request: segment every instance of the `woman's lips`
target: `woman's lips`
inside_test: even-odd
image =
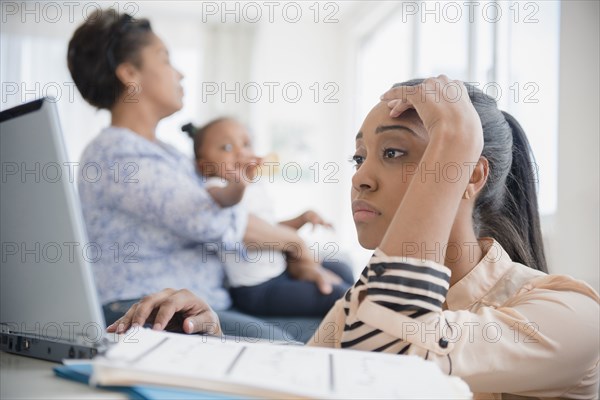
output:
[[[370,221],[380,215],[382,214],[369,203],[363,200],[356,200],[352,202],[352,207],[353,217],[355,222],[366,222]]]

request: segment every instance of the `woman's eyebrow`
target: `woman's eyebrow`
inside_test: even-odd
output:
[[[418,136],[416,132],[406,126],[402,125],[388,125],[384,126],[378,126],[376,129],[375,134],[379,134],[387,131],[394,130],[402,130],[407,131],[416,136]]]

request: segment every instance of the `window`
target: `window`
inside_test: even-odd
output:
[[[360,124],[378,97],[394,83],[416,77],[427,77],[444,73],[452,78],[472,82],[497,100],[499,107],[515,116],[523,126],[533,148],[539,186],[539,207],[542,215],[555,214],[557,201],[558,81],[560,3],[556,1],[540,2],[506,2],[484,1],[480,2],[403,2],[362,36],[358,48],[358,65],[356,83],[358,87],[356,125]]]

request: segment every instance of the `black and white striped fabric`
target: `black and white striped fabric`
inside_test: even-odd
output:
[[[404,354],[409,350],[411,344],[402,338],[390,335],[361,321],[357,316],[357,308],[365,298],[378,305],[411,318],[418,318],[432,312],[440,312],[448,291],[451,271],[446,267],[431,261],[404,257],[389,257],[377,249],[355,285],[346,292],[344,304],[344,311],[346,315],[346,321],[340,347],[371,351]]]

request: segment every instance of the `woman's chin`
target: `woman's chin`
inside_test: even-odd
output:
[[[162,108],[162,110],[161,119],[166,118],[181,110],[183,107],[183,103],[174,103],[166,105]]]
[[[368,250],[373,250],[380,244],[371,237],[366,237],[369,235],[362,234],[358,231],[358,239],[360,246]]]

